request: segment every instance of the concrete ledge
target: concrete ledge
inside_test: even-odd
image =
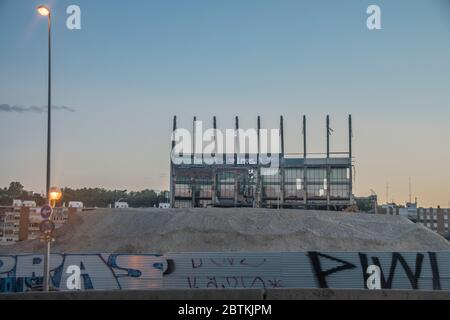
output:
[[[93,291],[51,292],[47,293],[41,292],[20,293],[4,294],[0,294],[0,300],[236,300],[263,300],[263,295],[264,291],[259,289],[207,290],[195,289],[197,290],[131,290],[127,291],[123,290],[109,291]]]
[[[40,292],[22,293],[0,294],[0,300],[227,300],[231,301],[252,300],[366,300],[450,300],[450,292],[439,291],[399,290],[343,290],[321,289],[231,289],[220,290],[210,289],[208,290],[196,289],[194,290],[165,290],[127,291],[123,290],[111,291],[89,291],[67,292],[54,292],[46,293]]]
[[[431,291],[409,290],[351,290],[313,289],[269,289],[265,291],[265,300],[450,300],[450,292],[446,291]]]

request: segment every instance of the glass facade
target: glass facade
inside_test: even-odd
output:
[[[197,178],[195,181],[196,189],[199,193],[195,195],[198,197],[201,198],[207,198],[211,199],[212,197],[212,179],[210,178]]]
[[[257,168],[251,167],[232,168],[228,170],[224,168],[208,171],[203,167],[194,167],[179,174],[175,172],[174,187],[174,203],[176,207],[207,207],[215,205],[234,206],[272,206],[276,203],[287,206],[306,206],[310,203],[314,206],[343,205],[350,202],[351,191],[350,168],[343,165],[334,167],[330,165],[328,174],[329,182],[327,178],[328,165],[321,165],[308,166],[305,170],[303,166],[296,167],[292,166],[276,169],[265,168],[261,167],[259,177]],[[216,180],[216,188],[212,185]]]
[[[307,168],[307,196],[309,199],[326,198],[327,182],[327,170],[324,168]]]
[[[330,197],[336,199],[344,199],[350,197],[349,180],[349,169],[345,168],[332,168],[330,172]]]
[[[265,197],[270,198],[279,198],[280,196],[280,190],[281,192],[280,183],[281,178],[280,175],[280,171],[276,169],[261,169],[261,176],[263,187],[263,193]]]
[[[178,176],[177,178],[176,176],[175,187],[175,197],[180,197],[184,198],[188,197],[192,197],[192,183],[191,178],[182,176]]]
[[[217,187],[218,195],[219,198],[223,198],[234,199],[235,193],[235,174],[232,172],[221,172],[219,173],[218,174],[218,183]]]
[[[304,185],[304,176],[303,178],[304,170],[301,168],[286,168],[284,172],[285,199],[296,199],[300,198],[303,199],[305,190]]]

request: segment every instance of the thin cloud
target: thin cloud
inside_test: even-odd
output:
[[[47,107],[32,106],[28,107],[19,106],[6,104],[0,104],[0,112],[5,112],[26,113],[36,113],[38,114],[47,112]],[[76,112],[76,110],[72,108],[65,106],[52,106],[53,111],[54,110],[58,110],[70,112]]]

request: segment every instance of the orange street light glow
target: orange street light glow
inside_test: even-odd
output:
[[[54,200],[55,201],[60,199],[62,195],[62,193],[60,189],[56,187],[52,187],[50,190],[49,195],[50,200]]]
[[[39,5],[41,6],[37,7],[37,11],[43,16],[47,16],[50,15],[50,9],[44,5]]]

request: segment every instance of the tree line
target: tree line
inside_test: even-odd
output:
[[[110,205],[114,206],[114,203],[119,200],[127,202],[130,207],[151,207],[158,206],[159,203],[168,202],[168,191],[158,192],[148,189],[140,191],[114,190],[108,190],[104,188],[87,188],[75,189],[67,187],[62,189],[62,198],[56,204],[56,206],[67,206],[70,201],[82,201],[85,207],[107,207]],[[46,201],[42,195],[25,190],[23,185],[19,182],[11,182],[9,187],[0,188],[0,206],[11,206],[14,199],[19,199],[23,201],[28,200],[35,201],[38,206],[44,205]]]

